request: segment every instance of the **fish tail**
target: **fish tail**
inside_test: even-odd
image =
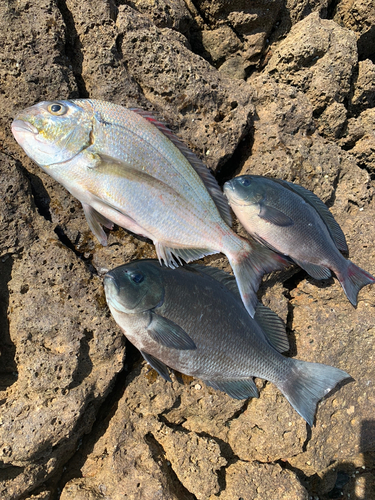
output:
[[[284,268],[286,265],[290,265],[290,262],[280,255],[254,241],[246,241],[241,238],[241,248],[236,252],[226,253],[234,273],[242,300],[249,314],[254,317],[256,306],[258,302],[257,293],[262,277],[266,273]]]
[[[370,274],[364,270],[359,267],[349,260],[346,260],[348,264],[344,272],[335,272],[346,295],[348,299],[354,307],[357,305],[357,298],[358,294],[362,287],[366,286],[366,285],[375,283],[375,278]]]
[[[332,390],[340,382],[346,379],[353,379],[350,375],[344,371],[324,364],[312,363],[294,359],[288,359],[291,363],[292,372],[282,384],[276,384],[293,407],[306,421],[311,427],[313,426],[317,403]]]

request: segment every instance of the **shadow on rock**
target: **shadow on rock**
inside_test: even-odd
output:
[[[361,427],[360,446],[360,451],[363,455],[363,464],[351,462],[341,462],[335,467],[329,469],[321,478],[313,477],[310,492],[319,496],[319,500],[375,500],[375,420],[364,420]]]
[[[90,357],[90,348],[89,343],[93,338],[93,332],[86,329],[84,331],[84,335],[81,340],[79,352],[78,357],[78,361],[76,369],[72,375],[72,381],[68,388],[70,390],[81,385],[82,381],[92,373],[93,364]]]
[[[17,380],[17,367],[15,361],[15,346],[10,337],[9,332],[9,323],[7,317],[7,311],[9,303],[9,291],[7,285],[11,278],[11,274],[13,263],[13,259],[6,255],[0,262],[0,354],[1,358],[0,379],[0,391],[3,391],[11,385]]]

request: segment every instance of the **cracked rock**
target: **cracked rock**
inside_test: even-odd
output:
[[[276,81],[292,85],[303,91],[310,101],[316,114],[320,114],[329,104],[335,102],[341,103],[349,97],[353,67],[358,63],[356,37],[352,31],[339,26],[333,21],[320,19],[318,13],[313,13],[293,26],[287,37],[275,49],[266,69],[267,73],[273,76]],[[295,43],[296,37],[300,42]]]
[[[335,11],[334,20],[339,24],[348,28],[356,33],[358,38],[358,47],[359,55],[361,59],[373,58],[375,54],[374,50],[375,36],[374,23],[375,25],[375,7],[372,0],[340,0],[337,4]]]
[[[274,385],[258,379],[259,400],[235,400],[194,378],[172,376],[172,385],[156,375],[127,342],[107,310],[101,279],[106,270],[134,259],[156,257],[153,244],[118,227],[108,233],[108,247],[101,247],[90,231],[79,202],[23,154],[11,134],[10,124],[17,111],[38,101],[82,97],[106,99],[123,105],[144,107],[165,121],[216,173],[221,184],[232,176],[250,172],[294,181],[313,191],[327,203],[346,234],[352,261],[375,274],[374,233],[374,178],[375,166],[373,80],[373,6],[371,2],[314,0],[257,2],[207,0],[95,0],[87,3],[74,0],[22,0],[0,4],[0,105],[0,457],[0,499],[8,500],[119,500],[269,499],[302,500],[341,493],[370,499],[373,492],[374,414],[374,285],[360,290],[358,308],[350,306],[336,278],[316,282],[295,266],[268,276],[259,291],[259,297],[285,320],[291,347],[286,356],[334,365],[348,371],[354,379],[319,403],[314,427],[310,430]],[[220,254],[205,258],[204,263],[230,272],[228,261]],[[243,236],[247,235],[235,219],[233,228]]]
[[[165,425],[154,435],[164,449],[166,458],[171,462],[171,466],[182,484],[194,495],[200,500],[206,499],[210,495],[218,493],[220,490],[216,471],[228,463],[221,455],[221,451],[217,443],[212,439],[201,437],[192,432],[188,433],[183,433],[169,430]],[[184,453],[179,452],[184,449]]]
[[[358,68],[358,76],[355,83],[354,96],[353,94],[351,105],[354,110],[358,112],[366,109],[375,107],[375,64],[370,60],[368,59],[364,61],[359,61]]]
[[[140,15],[134,10],[125,5],[120,7],[117,22],[119,32],[122,36],[121,50],[125,58],[128,71],[141,87],[145,96],[153,105],[161,110],[170,123],[179,128],[179,136],[195,149],[204,153],[207,165],[214,169],[230,157],[248,129],[253,109],[251,102],[252,90],[243,82],[237,82],[223,77],[210,64],[191,52],[187,46],[185,37],[170,29],[159,29],[146,18]]]
[[[227,468],[226,475],[226,490],[221,493],[218,498],[221,500],[230,500],[239,498],[257,500],[261,500],[265,498],[271,498],[271,495],[279,500],[308,500],[309,496],[306,490],[301,484],[293,472],[283,469],[278,464],[273,465],[238,461]],[[273,493],[275,483],[277,483],[277,492]],[[209,498],[214,500],[217,496]]]

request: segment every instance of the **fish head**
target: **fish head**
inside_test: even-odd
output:
[[[70,160],[91,144],[91,137],[93,118],[93,110],[89,100],[75,102],[64,100],[57,101],[44,101],[24,110],[17,115],[11,125],[12,132],[17,142],[24,150],[27,155],[42,167]]]
[[[159,263],[144,260],[142,261],[136,261],[117,267],[106,274],[104,278],[104,286],[106,298],[108,305],[121,312],[128,314],[140,313],[154,308],[163,304],[164,294],[164,286]]]
[[[224,193],[231,205],[248,205],[257,204],[265,197],[265,191],[264,187],[259,180],[259,176],[247,175],[242,175],[224,183]]]

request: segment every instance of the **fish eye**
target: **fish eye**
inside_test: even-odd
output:
[[[241,183],[244,187],[248,187],[251,183],[250,179],[245,177],[246,178],[241,179]]]
[[[142,283],[144,279],[144,275],[143,275],[139,273],[135,273],[130,275],[132,281],[137,284]]]
[[[61,115],[65,114],[67,110],[66,107],[60,104],[56,103],[55,103],[48,106],[48,110],[51,114],[60,116]]]

